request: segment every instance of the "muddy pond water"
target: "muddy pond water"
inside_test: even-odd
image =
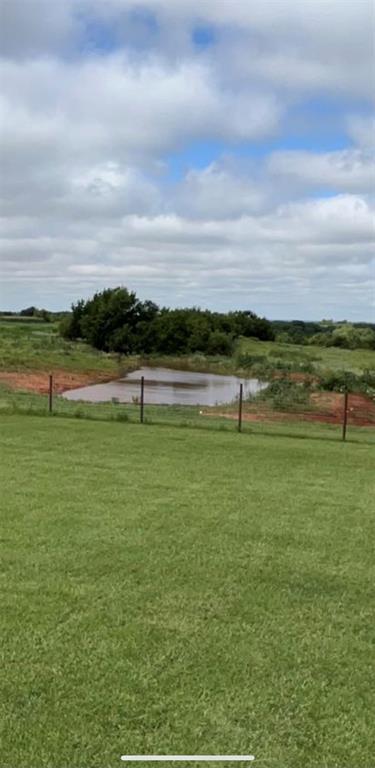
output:
[[[255,379],[244,379],[234,376],[201,373],[157,367],[143,367],[126,375],[121,379],[105,383],[92,385],[64,392],[64,398],[75,401],[80,400],[91,402],[109,402],[115,399],[119,402],[130,403],[140,396],[140,384],[142,375],[145,380],[145,402],[152,404],[179,405],[194,405],[211,406],[233,402],[239,394],[240,382],[244,388],[244,396],[255,393],[265,387],[265,383]]]

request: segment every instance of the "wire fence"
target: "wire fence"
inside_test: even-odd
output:
[[[211,406],[164,405],[147,402],[147,380],[142,376],[139,382],[139,394],[129,403],[120,402],[114,398],[109,402],[97,402],[93,403],[66,399],[55,390],[53,373],[47,379],[43,394],[35,394],[28,392],[4,392],[0,398],[0,411],[7,412],[147,424],[173,425],[246,432],[275,434],[302,437],[315,437],[339,440],[356,440],[360,435],[375,442],[375,402],[371,397],[360,394],[345,392],[310,391],[302,386],[274,386],[254,395],[245,397],[243,384],[239,384],[237,399],[230,404]]]
[[[275,401],[270,402],[265,400],[245,404],[241,420],[245,419],[251,423],[263,422],[284,425],[299,425],[304,428],[306,432],[314,425],[322,429],[330,427],[345,440],[350,428],[375,428],[375,411],[374,404],[363,396],[352,393],[323,392],[316,395],[312,394],[307,403],[291,402],[289,398],[279,398]]]

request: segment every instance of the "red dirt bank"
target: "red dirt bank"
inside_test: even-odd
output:
[[[24,390],[40,394],[47,394],[49,386],[49,376],[48,372],[42,371],[18,372],[0,372],[0,383],[6,384],[13,389],[18,390]],[[68,390],[111,380],[115,377],[113,373],[109,374],[105,374],[98,372],[89,372],[81,373],[71,372],[64,370],[53,370],[53,389],[56,394],[60,394]]]
[[[278,411],[271,408],[262,402],[244,408],[242,419],[249,422],[274,421],[294,421],[301,420],[313,422],[321,422],[329,424],[342,424],[343,418],[343,394],[334,392],[314,392],[311,399],[314,410]],[[375,404],[373,400],[363,395],[357,394],[350,394],[348,400],[348,423],[354,426],[370,426],[375,427]],[[237,411],[212,412],[204,411],[205,415],[214,415],[236,420],[239,415]]]

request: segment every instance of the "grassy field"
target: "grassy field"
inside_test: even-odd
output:
[[[327,369],[352,371],[359,374],[364,370],[375,370],[375,351],[363,349],[352,350],[332,347],[322,347],[309,345],[282,344],[275,342],[262,342],[255,339],[243,339],[240,344],[239,351],[254,356],[264,356],[271,360],[279,359],[285,362],[298,363],[312,362],[317,371]]]
[[[105,768],[118,765],[122,753],[253,753],[261,766],[299,768],[373,768],[375,749],[373,722],[375,696],[371,678],[374,641],[374,567],[373,548],[374,450],[368,445],[193,429],[3,415],[0,433],[2,505],[2,719],[1,768]]]
[[[24,320],[0,321],[0,371],[49,370],[60,368],[70,371],[83,372],[94,372],[101,371],[105,374],[113,372],[114,376],[118,374],[118,364],[115,356],[106,355],[95,350],[86,344],[66,341],[59,336],[57,325],[53,323],[42,323],[37,320]]]
[[[83,343],[66,341],[59,336],[57,324],[23,319],[24,320],[0,321],[0,371],[25,370],[51,370],[58,368],[73,371],[113,373],[115,377],[121,368],[134,367],[140,360],[136,358],[122,359],[120,365],[116,356],[102,353]],[[298,364],[311,362],[318,371],[328,369],[353,371],[359,373],[366,369],[375,370],[375,351],[367,350],[352,350],[262,342],[255,339],[242,339],[238,345],[234,357],[223,357],[209,358],[199,354],[187,356],[153,356],[147,360],[152,364],[201,371],[210,371],[220,373],[234,373],[239,369],[235,359],[242,353],[266,358],[272,362],[276,360]]]

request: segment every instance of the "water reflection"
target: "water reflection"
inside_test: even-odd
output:
[[[144,367],[128,374],[122,379],[72,390],[65,393],[64,397],[70,400],[83,400],[91,402],[107,402],[115,399],[124,403],[130,403],[139,398],[141,376],[145,377],[145,402],[151,404],[186,405],[196,405],[209,406],[232,402],[238,396],[240,383],[243,382],[244,396],[258,391],[266,385],[256,379],[240,379],[239,377],[161,368]]]

